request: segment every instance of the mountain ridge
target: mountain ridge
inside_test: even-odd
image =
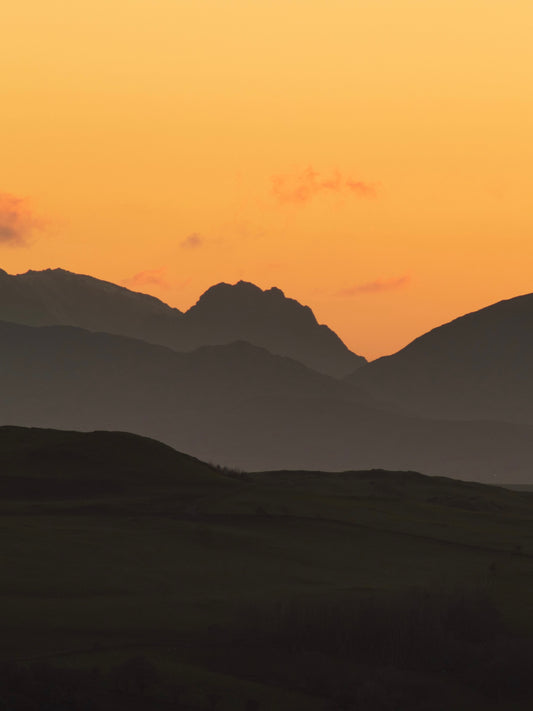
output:
[[[277,355],[287,355],[320,372],[337,377],[343,377],[367,361],[348,349],[339,337],[326,325],[319,325],[311,309],[288,297],[276,286],[265,291],[248,282],[241,281],[234,285],[223,283],[211,286],[186,313],[169,306],[155,297],[86,275],[80,275],[60,269],[49,269],[17,275],[0,273],[0,319],[32,326],[69,325],[141,339],[159,345],[165,345],[179,351],[191,351],[202,345],[226,344],[236,340],[246,340]]]

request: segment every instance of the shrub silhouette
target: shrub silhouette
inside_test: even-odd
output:
[[[371,598],[363,601],[349,600],[340,603],[299,601],[247,610],[231,628],[217,630],[213,644],[225,649],[222,667],[245,673],[332,700],[332,708],[368,711],[402,708],[419,709],[430,708],[428,699],[445,694],[450,678],[478,693],[488,696],[497,694],[504,699],[531,696],[528,679],[533,663],[533,641],[517,639],[505,626],[500,612],[484,590],[475,589],[448,593],[414,590],[405,593]]]

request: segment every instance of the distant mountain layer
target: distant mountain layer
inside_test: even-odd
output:
[[[351,384],[314,372],[299,363],[243,342],[222,346],[203,347],[191,353],[181,353],[141,341],[69,327],[31,327],[0,322],[0,424],[80,430],[123,430],[152,437],[206,461],[248,470],[299,469],[339,470],[381,468],[414,470],[488,482],[529,483],[533,466],[533,427],[496,423],[430,421],[384,412]]]
[[[182,351],[191,351],[203,345],[218,345],[240,340],[265,348],[274,354],[289,356],[320,372],[339,377],[347,375],[366,362],[364,358],[351,352],[331,329],[318,323],[310,308],[284,296],[283,292],[276,288],[264,291],[251,283],[241,282],[235,285],[221,284],[212,287],[202,295],[197,304],[184,313],[151,296],[134,292],[111,283],[58,269],[11,276],[0,269],[0,319],[32,326],[67,325],[136,338]]]
[[[398,408],[421,416],[459,420],[478,419],[533,423],[533,293],[501,302],[457,319],[422,336],[394,355],[378,359],[355,372],[347,380]]]

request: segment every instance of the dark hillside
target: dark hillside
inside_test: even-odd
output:
[[[0,427],[0,574],[0,704],[14,711],[52,710],[179,709],[186,711],[426,711],[525,711],[531,707],[530,669],[533,658],[533,609],[530,591],[533,578],[533,495],[421,474],[412,471],[270,472],[227,476],[155,442],[123,433],[74,433]],[[34,488],[10,497],[4,482],[21,477],[50,490],[38,496]],[[115,482],[112,492],[98,485],[103,481]],[[76,489],[75,481],[98,486]]]
[[[180,453],[157,441],[123,432],[96,432],[86,433],[0,426],[0,497],[24,499],[39,498],[70,498],[108,495],[150,495],[162,488],[195,488],[210,487],[214,489],[232,485],[232,481],[201,461]]]

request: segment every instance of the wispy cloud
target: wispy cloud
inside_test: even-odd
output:
[[[0,193],[0,244],[16,247],[24,247],[29,245],[35,232],[42,228],[42,222],[33,215],[27,206],[26,200],[14,196],[6,193]]]
[[[348,179],[345,183],[347,189],[351,192],[361,197],[374,197],[377,191],[376,186],[362,181]]]
[[[197,249],[205,245],[206,240],[203,236],[198,233],[192,233],[180,242],[180,246],[185,249]]]
[[[130,277],[123,280],[122,284],[130,288],[140,288],[148,286],[155,286],[166,289],[171,287],[165,276],[167,271],[163,268],[158,269],[146,270],[137,273]]]
[[[321,194],[330,194],[349,195],[361,198],[375,197],[377,190],[376,185],[363,181],[343,176],[339,171],[335,171],[331,176],[325,177],[310,167],[300,173],[293,175],[286,174],[276,175],[271,178],[273,196],[282,204],[304,204]]]
[[[340,290],[336,295],[343,297],[352,297],[361,294],[369,294],[400,290],[406,287],[410,283],[410,278],[407,274],[402,276],[389,278],[379,278],[373,281],[360,284],[345,288]]]

